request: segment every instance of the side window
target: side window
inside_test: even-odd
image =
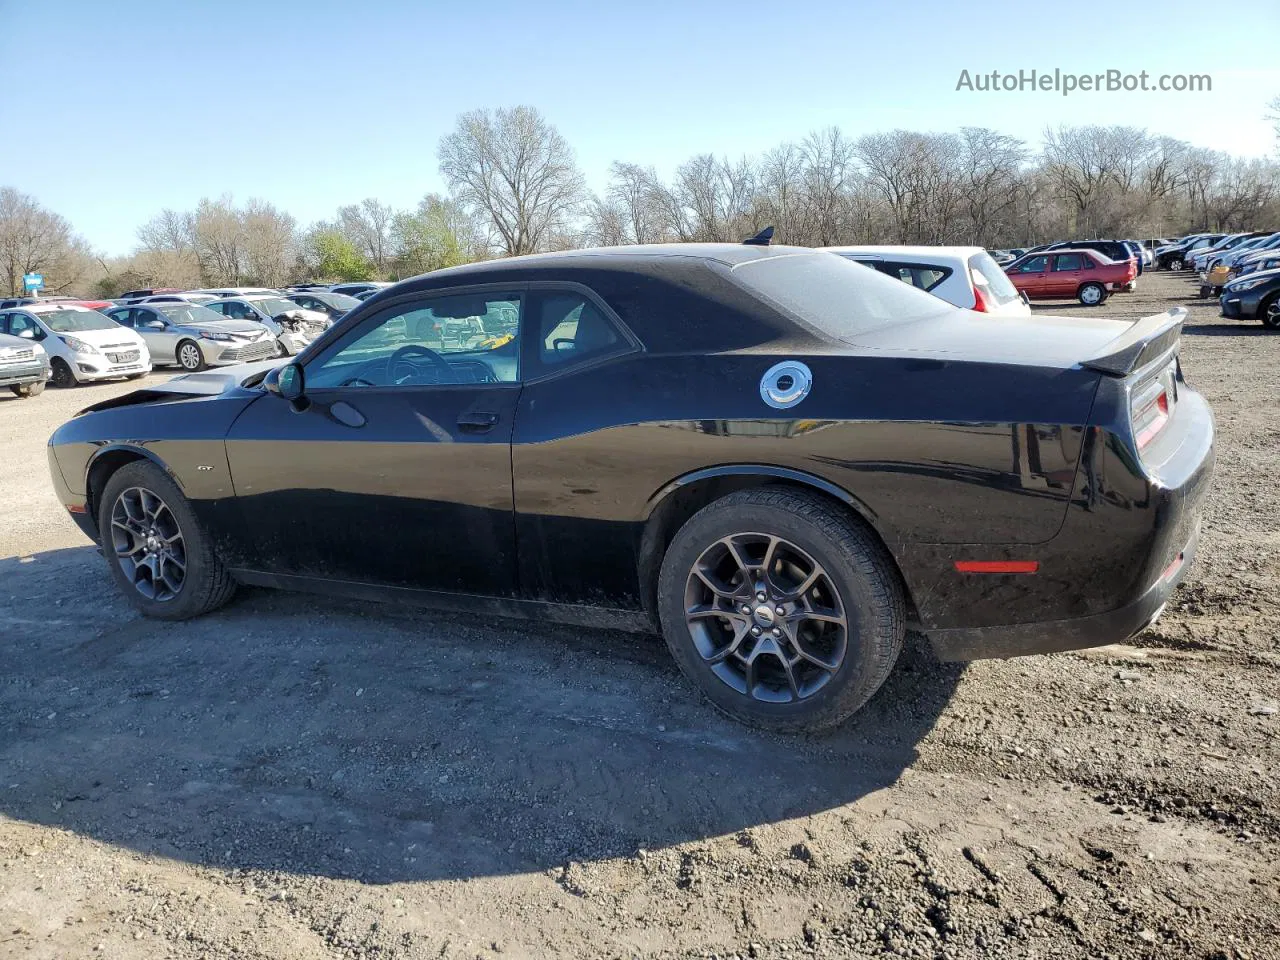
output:
[[[1083,269],[1083,257],[1079,254],[1063,254],[1055,257],[1055,262],[1054,269],[1056,272],[1067,271],[1077,271]]]
[[[396,307],[373,317],[305,367],[308,389],[338,388],[405,387],[515,382],[518,378],[519,345],[522,298],[513,291],[438,297]]]
[[[1019,267],[1018,273],[1041,273],[1046,271],[1047,265],[1048,257],[1044,255],[1039,255],[1031,258]]]
[[[931,291],[946,279],[953,272],[948,268],[915,264],[892,263],[887,265],[888,269],[883,271],[907,284],[914,286],[927,292]]]
[[[226,304],[217,302],[211,302],[207,304],[208,309],[220,314],[226,315]]]
[[[574,363],[622,352],[631,346],[613,323],[593,301],[581,293],[548,291],[534,297],[534,323],[529,328],[534,337],[536,363],[540,372],[547,372]]]
[[[0,334],[8,334],[8,314],[4,313],[0,313]]]
[[[115,322],[124,326],[130,327],[134,326],[132,318],[133,311],[128,309],[107,310],[106,315]]]
[[[223,313],[230,318],[239,319],[244,319],[252,316],[250,308],[242,302],[238,301],[231,301],[224,305]]]
[[[25,331],[31,331],[31,339],[38,341],[45,339],[45,335],[34,319],[22,313],[10,314],[9,326],[11,335],[20,336]]]

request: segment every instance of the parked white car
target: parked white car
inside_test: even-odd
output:
[[[1000,315],[1031,315],[1030,306],[989,253],[981,247],[943,246],[903,246],[874,245],[870,246],[836,246],[823,249],[871,267],[919,288],[959,307]]]
[[[135,331],[125,328],[99,312],[75,305],[34,303],[0,313],[0,331],[37,343],[48,353],[52,370],[49,383],[62,388],[101,379],[141,377],[152,370],[151,358],[146,344]]]

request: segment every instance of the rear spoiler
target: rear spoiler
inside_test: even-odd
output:
[[[1127,331],[1104,347],[1101,353],[1080,362],[1083,367],[1118,376],[1126,376],[1169,351],[1180,339],[1182,326],[1187,316],[1186,307],[1173,307],[1164,313],[1151,315],[1135,321]]]

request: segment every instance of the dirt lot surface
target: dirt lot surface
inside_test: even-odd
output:
[[[1052,312],[1136,317],[1180,302],[1191,309],[1182,347],[1186,375],[1215,405],[1220,461],[1198,566],[1161,621],[1129,646],[960,667],[940,664],[916,641],[873,703],[835,735],[819,738],[765,737],[719,717],[680,680],[658,639],[461,617],[249,590],[217,615],[176,626],[139,620],[115,592],[102,561],[56,504],[47,478],[45,439],[74,410],[133,386],[106,384],[0,403],[0,957],[849,957],[1280,957],[1280,564],[1280,338],[1256,323],[1228,322],[1182,278],[1148,274],[1137,291],[1092,310],[1054,304]]]

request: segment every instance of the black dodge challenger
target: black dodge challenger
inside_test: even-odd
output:
[[[1055,651],[1121,641],[1151,622],[1191,563],[1214,458],[1213,418],[1205,400],[1185,383],[1178,360],[1180,312],[1134,321],[991,316],[961,309],[838,256],[799,248],[724,245],[626,247],[513,258],[439,271],[389,287],[350,312],[294,360],[192,374],[89,407],[50,438],[50,469],[59,497],[86,534],[101,543],[112,576],[144,615],[178,620],[225,604],[238,584],[269,585],[563,620],[658,626],[683,671],[719,707],[736,718],[777,729],[811,729],[838,723],[865,702],[889,675],[909,625],[927,635],[942,658],[965,659]]]

